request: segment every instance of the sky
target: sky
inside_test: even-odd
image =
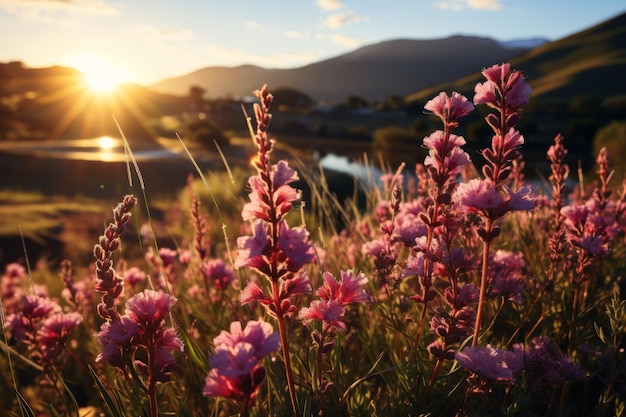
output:
[[[584,29],[626,11],[624,0],[305,0],[176,0],[0,0],[0,62],[21,61],[30,67],[45,67],[53,65],[73,66],[88,71],[89,65],[106,69],[110,76],[144,85],[148,85],[166,78],[180,76],[208,66],[234,66],[249,64],[270,68],[287,68],[298,67],[349,52],[361,46],[397,38],[434,39],[460,34],[509,40],[539,37],[555,40]]]

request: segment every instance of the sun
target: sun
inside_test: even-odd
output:
[[[111,92],[117,88],[119,84],[128,81],[128,72],[124,67],[117,65],[100,57],[94,56],[84,56],[75,59],[72,65],[83,73],[88,87],[95,92],[102,93],[107,93]]]

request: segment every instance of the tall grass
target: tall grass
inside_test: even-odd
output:
[[[440,118],[443,127],[414,145],[429,151],[423,165],[392,167],[379,182],[350,179],[356,193],[338,198],[324,170],[288,161],[275,161],[271,136],[271,95],[265,88],[258,92],[260,103],[255,109],[256,131],[251,128],[257,154],[250,167],[237,167],[226,173],[203,173],[204,178],[191,179],[170,209],[167,243],[160,242],[150,224],[149,206],[128,195],[116,206],[100,237],[93,236],[93,261],[81,264],[84,255],[49,261],[47,272],[34,274],[31,286],[25,264],[9,263],[0,280],[0,296],[2,313],[0,414],[14,416],[40,415],[263,416],[475,416],[598,416],[625,415],[624,334],[626,324],[625,237],[626,184],[611,176],[612,156],[603,151],[598,156],[596,173],[570,194],[565,185],[570,169],[563,164],[568,139],[558,135],[546,155],[551,165],[549,197],[523,184],[523,133],[514,129],[529,95],[523,75],[504,64],[488,68],[472,102],[455,93],[437,95],[425,108]],[[492,108],[485,121],[494,131],[479,155],[467,155],[457,121],[476,105]],[[303,202],[297,185],[305,183],[309,199]]]

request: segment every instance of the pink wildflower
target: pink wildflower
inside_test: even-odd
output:
[[[145,331],[148,332],[152,329],[159,327],[168,315],[171,307],[176,303],[177,299],[173,296],[151,290],[145,290],[130,298],[126,303],[126,314]]]
[[[37,337],[37,342],[42,353],[42,359],[45,364],[50,364],[58,357],[65,347],[68,339],[73,331],[82,321],[82,316],[78,313],[61,313],[52,315],[43,322],[41,328],[38,332]]]
[[[451,125],[456,126],[456,121],[460,118],[470,113],[474,108],[471,102],[468,101],[466,97],[454,91],[450,97],[444,92],[440,92],[439,95],[427,102],[424,108],[439,117],[443,121],[444,125],[449,126]]]
[[[215,355],[210,359],[210,363],[213,368],[206,377],[203,394],[209,396],[218,396],[243,401],[246,407],[253,401],[257,394],[265,374],[265,370],[260,363],[265,356],[279,348],[279,335],[273,331],[272,326],[267,322],[249,321],[243,329],[240,321],[230,323],[230,332],[223,331],[214,339]]]
[[[303,307],[298,314],[298,318],[308,327],[311,321],[317,321],[322,322],[325,330],[330,331],[331,329],[342,330],[346,330],[346,325],[343,320],[344,320],[345,307],[334,299],[329,300],[316,300],[312,301],[309,307]]]
[[[523,301],[522,293],[527,287],[528,278],[525,273],[526,265],[521,254],[502,250],[498,250],[495,254],[492,254],[489,264],[489,270],[492,286],[495,293],[517,304],[521,304]]]
[[[606,255],[609,251],[608,237],[606,232],[607,224],[602,217],[591,214],[589,210],[586,206],[566,206],[561,209],[561,213],[565,218],[565,223],[567,227],[566,235],[569,242],[575,247],[582,249],[587,254],[579,254],[585,258],[580,260],[585,262],[589,261],[588,257]]]
[[[305,265],[312,262],[316,256],[312,245],[308,238],[310,233],[303,227],[297,227],[289,228],[286,222],[279,223],[278,238],[279,259],[284,262],[286,270],[293,273],[297,272]]]
[[[234,347],[239,343],[250,344],[253,349],[253,353],[259,361],[268,354],[273,351],[278,350],[279,346],[279,338],[278,333],[273,332],[273,328],[271,324],[261,321],[249,321],[243,329],[240,321],[231,322],[229,332],[223,331],[214,339],[214,344],[216,349],[226,347]]]
[[[167,248],[160,248],[158,252],[160,258],[161,258],[164,267],[167,267],[173,264],[176,259],[178,255],[177,251],[173,249]]]
[[[249,303],[254,301],[258,301],[266,305],[272,304],[272,298],[264,294],[262,290],[255,282],[249,281],[246,286],[241,292],[240,297],[240,301],[243,306]]]
[[[145,290],[131,298],[126,303],[125,314],[115,321],[103,323],[98,337],[103,346],[102,353],[98,355],[96,361],[106,361],[113,366],[124,369],[131,358],[138,349],[145,350],[149,359],[148,363],[138,359],[133,363],[142,373],[150,378],[153,383],[167,381],[170,373],[178,367],[173,355],[175,351],[182,352],[185,347],[174,329],[165,325],[165,321],[170,309],[177,300],[174,296],[151,290]]]
[[[311,294],[312,290],[310,281],[309,277],[305,271],[301,270],[293,278],[286,280],[281,280],[281,285],[279,291],[279,297],[281,300],[289,298],[296,296],[306,295]]]
[[[334,276],[328,272],[324,272],[323,276],[324,282],[323,286],[318,289],[318,294],[320,298],[327,301],[336,300],[339,304],[344,305],[352,303],[366,302],[370,299],[368,295],[364,290],[364,286],[368,283],[368,278],[362,273],[356,275],[351,271],[341,271],[341,281],[337,282]]]
[[[138,285],[142,285],[146,282],[147,277],[144,271],[143,271],[137,267],[132,267],[124,271],[123,275],[124,283],[131,287]]]
[[[339,330],[343,330],[347,327],[343,321],[343,316],[345,312],[345,306],[352,303],[368,302],[369,298],[368,294],[363,290],[368,281],[367,277],[361,273],[357,275],[350,271],[341,271],[341,281],[338,282],[332,274],[328,272],[323,273],[324,284],[318,289],[318,294],[321,299],[312,301],[310,306],[301,309],[298,316],[307,327],[311,321],[316,320],[323,323],[323,334],[326,335],[334,329]]]
[[[239,249],[238,255],[234,265],[237,267],[248,266],[253,267],[264,273],[269,274],[269,270],[267,266],[267,262],[265,258],[269,249],[269,243],[268,235],[265,224],[261,221],[256,221],[253,225],[253,236],[243,236],[238,238],[237,242]]]
[[[506,63],[500,65],[495,65],[482,71],[487,81],[477,84],[475,88],[474,104],[486,104],[494,108],[501,108],[505,102],[513,109],[517,109],[527,102],[532,91],[530,87],[525,81],[523,74],[519,71],[514,70],[510,71],[510,64]]]
[[[137,349],[134,340],[139,331],[139,326],[129,316],[121,316],[120,319],[112,322],[108,321],[102,324],[100,331],[97,335],[102,346],[102,350],[96,358],[96,362],[106,362],[113,366],[124,369],[125,365],[124,356],[129,355]]]
[[[488,345],[483,347],[482,346],[466,348],[455,354],[455,358],[462,367],[470,371],[491,382],[506,383],[512,383],[514,379],[511,371],[506,362],[506,353],[501,349]]]
[[[467,212],[480,214],[486,218],[494,220],[499,218],[512,211],[530,210],[534,208],[534,202],[531,189],[528,185],[515,192],[505,186],[496,186],[489,180],[473,179],[468,182],[459,185],[452,198]]]
[[[203,262],[201,269],[208,286],[215,286],[216,289],[222,291],[226,290],[229,286],[233,286],[236,282],[236,276],[231,267],[222,260],[217,259],[214,259]]]

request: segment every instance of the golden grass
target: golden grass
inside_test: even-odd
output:
[[[47,238],[53,238],[56,232],[63,224],[63,216],[70,214],[87,213],[97,214],[103,212],[103,205],[101,201],[84,198],[76,199],[54,196],[47,196],[34,192],[21,192],[13,190],[0,190],[0,237],[19,236],[21,231],[25,238],[29,238],[37,242],[42,242]]]

